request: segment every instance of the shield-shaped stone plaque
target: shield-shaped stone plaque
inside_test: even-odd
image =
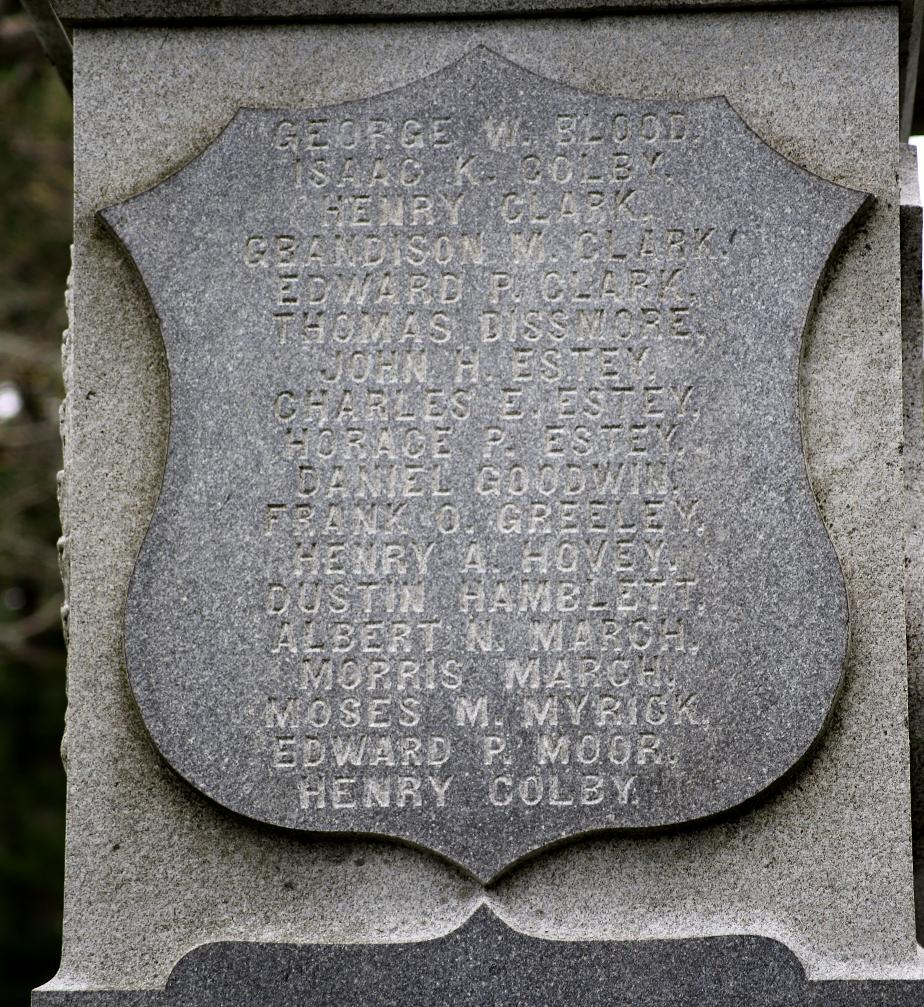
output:
[[[595,830],[662,827],[709,817],[753,797],[799,763],[823,728],[838,689],[848,626],[844,582],[810,490],[801,446],[798,377],[801,338],[818,280],[835,244],[866,198],[790,163],[755,136],[722,96],[695,100],[622,100],[562,87],[479,48],[435,75],[388,93],[323,109],[242,109],[200,156],[158,186],[102,213],[138,265],[160,319],[170,373],[171,431],[162,490],[132,577],[124,619],[127,672],[145,723],[162,755],[193,785],[234,812],[293,830],[394,836],[439,852],[487,880],[527,852]]]

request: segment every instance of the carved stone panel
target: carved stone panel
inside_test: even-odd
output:
[[[191,783],[231,810],[291,829],[395,836],[442,853],[485,880],[544,844],[596,830],[652,828],[704,819],[750,799],[799,763],[823,728],[840,683],[848,623],[843,579],[810,490],[801,446],[798,370],[802,335],[817,283],[834,246],[866,197],[814,176],[770,149],[720,96],[697,101],[616,99],[564,88],[479,49],[436,75],[389,93],[325,109],[242,109],[200,156],[158,186],[102,213],[138,265],[160,319],[170,372],[171,432],[163,488],[132,578],[124,621],[128,678],[158,750]]]

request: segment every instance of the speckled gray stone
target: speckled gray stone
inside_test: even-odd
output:
[[[747,934],[770,936],[793,950],[812,979],[910,976],[918,969],[912,904],[905,647],[902,591],[903,525],[900,309],[896,121],[896,10],[885,6],[825,10],[414,24],[75,30],[75,234],[72,323],[68,346],[64,499],[64,561],[69,573],[68,827],[63,958],[50,990],[161,988],[179,957],[206,941],[381,943],[426,940],[454,930],[481,901],[521,933],[567,940],[637,940]],[[828,270],[806,333],[800,384],[808,473],[844,570],[850,608],[850,639],[843,687],[827,729],[810,759],[787,785],[724,820],[658,835],[613,834],[544,851],[487,888],[438,857],[397,842],[321,837],[261,825],[224,810],[177,777],[149,741],[124,674],[122,628],[129,579],[162,482],[168,425],[168,378],[158,321],[128,257],[97,219],[97,211],[147,189],[208,146],[241,106],[314,108],[382,93],[445,67],[479,43],[561,84],[618,98],[680,100],[727,94],[743,119],[772,147],[810,172],[875,196],[875,202]]]
[[[924,987],[916,981],[808,981],[796,957],[782,945],[768,938],[731,936],[673,941],[618,942],[542,940],[515,932],[482,907],[456,931],[436,940],[407,944],[348,946],[218,943],[196,948],[176,964],[163,991],[129,992],[40,993],[33,996],[33,1007],[241,1007],[257,1003],[270,1007],[292,1007],[309,1002],[317,1007],[424,1007],[460,1003],[483,1007],[571,1007],[575,1002],[590,1007],[788,1007],[915,1007],[921,1005]]]
[[[797,380],[802,331],[820,274],[835,243],[866,198],[790,164],[754,135],[722,97],[698,102],[621,102],[564,87],[526,72],[482,47],[421,81],[361,102],[305,111],[242,110],[203,155],[156,188],[102,213],[135,259],[159,316],[171,378],[171,430],[163,488],[131,582],[125,621],[126,666],[144,721],[160,751],[185,778],[226,807],[268,823],[317,832],[361,832],[404,838],[444,854],[485,880],[547,843],[598,829],[670,826],[723,812],[760,792],[799,763],[824,726],[840,683],[848,627],[844,582],[811,493],[802,452]]]
[[[206,5],[194,0],[29,0],[24,4],[41,39],[69,86],[71,70],[69,30],[73,23],[103,25],[146,22],[191,24],[266,21],[313,21],[329,19],[439,17],[476,15],[482,17],[528,14],[580,13],[591,16],[617,12],[658,11],[662,12],[731,7],[742,9],[777,5],[819,7],[834,0],[224,0]],[[922,17],[922,0],[901,0],[898,54],[900,63],[901,137],[908,137],[913,110]],[[883,3],[889,0],[858,0],[867,3]]]

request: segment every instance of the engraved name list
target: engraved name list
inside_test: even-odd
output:
[[[696,579],[683,539],[702,534],[696,500],[679,490],[675,470],[697,416],[696,391],[664,359],[697,352],[704,341],[687,263],[705,257],[722,260],[736,237],[708,223],[655,220],[660,190],[689,141],[683,111],[613,113],[602,121],[565,107],[529,122],[486,117],[475,131],[449,113],[430,119],[279,119],[270,139],[294,188],[312,191],[311,215],[276,233],[248,234],[241,244],[243,264],[265,274],[265,338],[276,352],[293,354],[297,369],[266,405],[290,459],[289,495],[267,502],[264,522],[273,560],[264,598],[273,623],[267,651],[293,668],[290,692],[265,699],[272,766],[298,775],[298,798],[305,810],[418,806],[475,800],[496,805],[636,804],[660,764],[677,761],[670,744],[674,727],[708,729],[708,715],[684,680],[684,660],[695,654]],[[464,789],[452,787],[461,772],[478,782]]]

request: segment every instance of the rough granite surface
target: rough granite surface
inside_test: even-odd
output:
[[[224,0],[206,5],[190,0],[29,0],[24,4],[46,48],[69,87],[71,71],[70,26],[76,22],[87,25],[154,22],[164,24],[172,21],[196,23],[354,19],[358,18],[395,19],[420,17],[473,16],[486,17],[534,14],[661,12],[722,8],[824,6],[834,0],[686,0],[254,0]],[[924,2],[920,0],[901,0],[899,26],[901,136],[907,138],[912,118]],[[870,0],[875,3],[889,0]]]
[[[253,942],[215,943],[193,949],[176,964],[163,991],[42,992],[34,994],[32,1007],[243,1007],[256,1002],[269,1007],[292,1007],[309,1002],[317,1007],[401,1007],[409,1003],[423,1007],[467,1002],[482,1007],[526,1007],[540,1002],[547,1007],[704,1007],[898,1007],[920,1007],[924,993],[921,982],[910,980],[810,981],[792,951],[770,938],[733,936],[645,941],[545,940],[513,931],[483,906],[458,929],[434,940],[411,943],[331,945],[262,944]]]
[[[75,35],[76,180],[74,293],[64,490],[69,594],[68,836],[64,952],[52,989],[155,988],[183,954],[204,941],[233,940],[346,943],[420,940],[449,932],[483,902],[522,933],[561,938],[621,939],[753,934],[778,939],[797,955],[811,978],[895,977],[916,972],[911,876],[905,650],[901,584],[903,528],[900,303],[898,247],[896,9],[853,8],[824,11],[534,21],[203,29],[76,30]],[[809,171],[876,197],[874,208],[828,273],[806,340],[802,374],[805,443],[810,477],[844,569],[852,618],[845,684],[829,730],[808,765],[779,791],[723,822],[670,835],[577,842],[531,860],[489,890],[432,855],[391,842],[307,840],[248,822],[220,809],[176,777],[150,744],[131,697],[122,660],[122,616],[130,574],[154,505],[164,463],[167,429],[167,372],[156,320],[141,283],[96,211],[146,189],[208,146],[239,106],[311,106],[357,99],[412,81],[451,62],[479,43],[544,76],[596,93],[634,97],[696,98],[721,93],[768,144]]]

